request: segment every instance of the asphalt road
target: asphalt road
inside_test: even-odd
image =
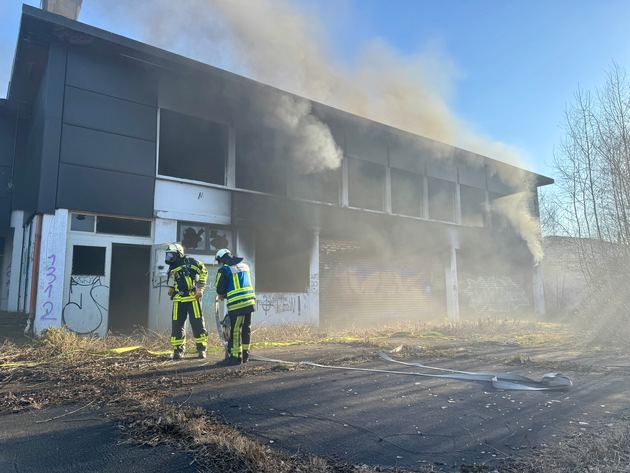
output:
[[[510,371],[539,380],[548,370],[538,368],[548,361],[564,363],[574,384],[570,391],[496,391],[489,383],[420,377],[411,375],[287,365],[253,361],[240,368],[241,376],[173,391],[168,399],[181,404],[199,406],[219,414],[227,422],[264,443],[290,453],[308,453],[358,464],[400,466],[414,469],[431,463],[445,471],[459,471],[460,464],[493,464],[505,459],[535,454],[541,449],[565,442],[577,435],[613,428],[627,412],[627,360],[545,350],[490,346],[476,352],[474,357],[460,357],[456,360],[418,360],[425,364],[466,371]],[[179,472],[196,471],[190,455],[170,447],[136,447],[126,443],[105,409],[91,410],[85,403],[0,416],[0,472]],[[380,360],[373,349],[332,346],[259,350],[260,355],[291,361],[315,361],[370,369],[418,372],[419,368],[407,367]],[[227,370],[216,365],[220,355],[211,355],[207,361],[191,360],[169,364],[144,376],[190,376],[210,370]],[[533,360],[533,365],[507,366],[502,361],[518,352]],[[607,365],[623,367],[606,370]]]

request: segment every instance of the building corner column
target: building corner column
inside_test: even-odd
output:
[[[542,263],[534,264],[532,271],[533,281],[533,288],[534,308],[536,315],[540,316],[544,316],[546,312],[545,306],[544,289],[544,284],[542,268]]]
[[[449,266],[445,268],[446,296],[447,308],[447,315],[449,320],[458,321],[460,318],[458,289],[457,264],[457,248],[455,244],[451,243],[450,250],[450,262]]]

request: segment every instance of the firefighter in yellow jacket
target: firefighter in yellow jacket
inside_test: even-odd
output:
[[[189,320],[193,333],[199,358],[206,358],[208,333],[205,327],[202,310],[201,301],[206,284],[207,276],[207,270],[202,262],[194,258],[185,255],[183,247],[177,243],[167,244],[166,250],[165,263],[169,265],[167,281],[173,281],[173,286],[169,288],[168,294],[173,301],[171,343],[173,350],[173,360],[182,360],[185,349],[186,333],[186,318],[190,316]]]
[[[243,258],[234,257],[228,249],[224,248],[216,252],[216,261],[222,265],[218,270],[215,284],[217,294],[220,299],[226,300],[227,308],[231,326],[230,335],[228,342],[228,356],[226,361],[227,365],[239,365],[248,361],[250,346],[252,312],[255,312],[256,297],[251,277],[249,266],[242,262]]]

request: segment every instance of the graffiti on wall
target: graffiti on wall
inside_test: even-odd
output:
[[[90,334],[98,331],[101,327],[105,319],[105,314],[108,310],[109,287],[102,284],[101,276],[81,276],[73,275],[70,281],[70,288],[69,301],[63,308],[62,314],[63,322],[69,329],[79,334]]]
[[[319,295],[319,274],[311,274],[308,292],[308,294],[313,295]]]
[[[158,302],[162,301],[162,297],[169,298],[168,293],[168,288],[169,288],[167,275],[162,273],[158,273],[154,272],[152,280],[152,288],[158,290]]]
[[[293,314],[299,317],[303,315],[303,313],[307,312],[307,297],[303,294],[273,293],[269,293],[265,294],[257,295],[257,309],[262,311],[266,317],[271,316],[275,316],[285,314]]]
[[[462,292],[468,299],[468,306],[477,313],[486,312],[490,312],[507,313],[530,306],[530,302],[527,295],[526,291],[513,281],[510,277],[504,276],[498,276],[482,277],[481,276],[474,278],[466,277],[466,286]]]
[[[55,322],[59,321],[59,311],[55,309],[53,294],[55,287],[58,280],[56,263],[57,259],[55,254],[50,254],[46,259],[45,283],[44,292],[46,296],[46,300],[43,302],[42,307],[43,311],[40,317],[40,321]]]

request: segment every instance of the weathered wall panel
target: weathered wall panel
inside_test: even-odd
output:
[[[153,218],[153,200],[154,178],[142,176],[67,164],[61,164],[59,174],[59,186],[57,198],[57,205],[61,208],[101,213],[149,218]]]
[[[128,173],[149,176],[155,176],[155,142],[75,126],[64,124],[61,146],[61,162],[64,163],[96,168],[113,170]]]

